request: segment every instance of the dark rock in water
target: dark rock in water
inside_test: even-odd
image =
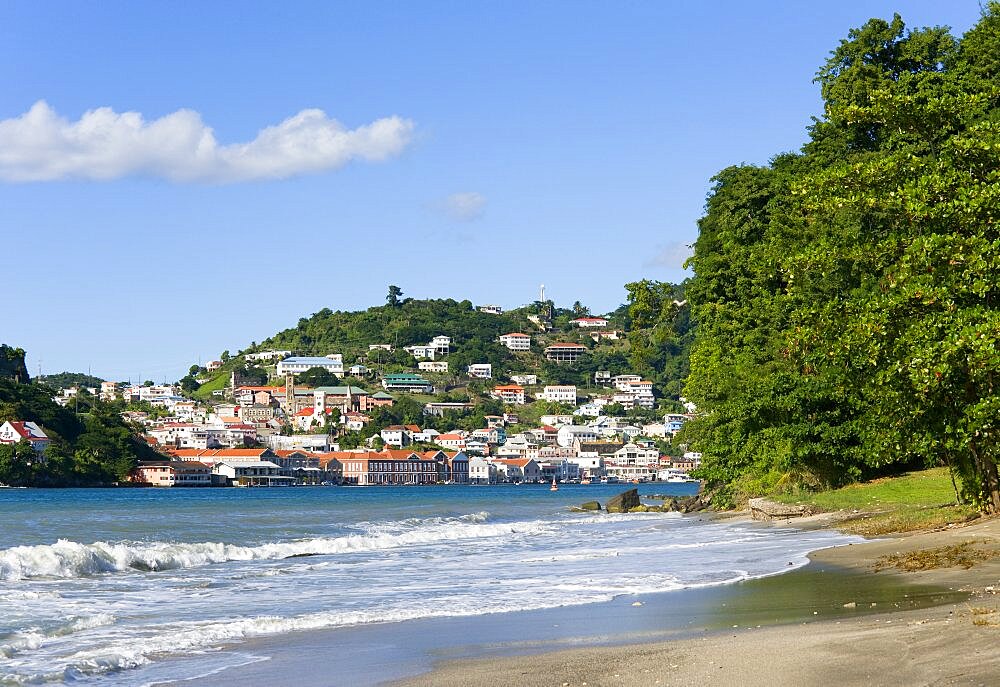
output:
[[[607,512],[619,512],[617,513],[627,512],[641,505],[637,489],[631,489],[611,498],[607,503],[606,508]]]
[[[580,510],[587,511],[599,511],[602,509],[601,504],[597,501],[589,501],[583,503],[579,505]]]

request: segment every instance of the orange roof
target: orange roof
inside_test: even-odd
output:
[[[518,332],[513,332],[515,333],[509,333],[504,335],[504,336],[509,337],[521,337],[530,338],[530,336],[526,334]]]
[[[382,456],[391,458],[397,460],[403,460],[408,459],[411,455],[415,455],[414,451],[395,449],[397,450],[389,449],[384,449],[378,453]]]
[[[437,437],[437,441],[446,440],[463,440],[462,436],[458,434],[441,434]]]
[[[295,413],[295,416],[300,417],[306,417],[314,415],[314,410],[311,406]]]
[[[523,467],[527,465],[532,459],[495,459],[494,463],[496,462]]]
[[[418,432],[418,433],[422,431],[420,427],[416,425],[412,424],[408,424],[410,425],[404,425],[404,428],[412,432]]]
[[[509,385],[501,385],[494,388],[495,391],[516,391],[522,392],[525,390],[522,386],[514,384]]]

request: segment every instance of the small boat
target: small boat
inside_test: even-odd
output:
[[[555,477],[553,477],[552,483],[550,487],[550,491],[558,491],[559,487],[558,489],[557,483]]]
[[[588,478],[583,478],[580,482],[580,484],[587,485],[591,484],[591,480]]]

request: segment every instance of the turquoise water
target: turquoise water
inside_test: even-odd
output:
[[[247,639],[429,618],[455,618],[598,603],[623,595],[637,595],[720,584],[772,574],[805,563],[808,551],[849,540],[835,533],[756,528],[748,524],[715,522],[668,513],[629,514],[571,513],[568,507],[593,498],[602,501],[626,488],[621,485],[565,485],[553,493],[545,485],[487,487],[445,486],[438,487],[124,490],[0,490],[0,683],[91,681],[141,684],[149,679],[178,680],[242,661],[238,646]],[[693,494],[695,485],[645,484],[639,493]]]

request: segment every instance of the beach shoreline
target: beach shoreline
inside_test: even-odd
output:
[[[807,622],[741,626],[709,632],[703,636],[612,646],[596,646],[532,655],[529,662],[522,657],[487,657],[439,662],[431,672],[391,683],[397,687],[436,687],[488,685],[609,687],[710,684],[717,685],[991,685],[1000,680],[1000,537],[1000,519],[994,518],[934,531],[913,533],[819,550],[809,555],[814,567],[832,566],[876,581],[891,579],[909,587],[930,586],[960,594],[959,600],[910,610],[872,608],[869,602],[843,597],[830,599],[857,615]],[[967,543],[994,556],[969,567],[949,566],[913,572],[874,568],[887,557]],[[814,528],[833,527],[838,516],[829,514],[778,524]],[[818,590],[819,594],[836,595],[834,590]]]
[[[874,562],[884,555],[975,540],[1000,551],[1000,521],[993,519],[941,530],[817,549],[805,567],[741,582],[638,596],[628,595],[603,603],[481,616],[426,619],[261,638],[241,644],[237,650],[260,660],[182,683],[218,687],[273,683],[294,674],[299,687],[347,684],[388,684],[404,687],[448,685],[686,685],[700,683],[727,685],[892,684],[991,684],[981,677],[1000,673],[1000,594],[1000,558],[978,564],[969,570],[944,568],[920,573],[870,570]],[[887,652],[898,653],[912,645],[920,647],[921,663],[897,674],[877,676]],[[827,514],[794,520],[755,524],[762,527],[832,530],[842,516]],[[701,514],[686,517],[731,519],[744,516]],[[351,659],[334,663],[324,658],[333,654]],[[973,607],[995,610],[974,618]],[[962,643],[960,652],[948,648],[950,643]],[[946,672],[957,664],[963,672]]]

